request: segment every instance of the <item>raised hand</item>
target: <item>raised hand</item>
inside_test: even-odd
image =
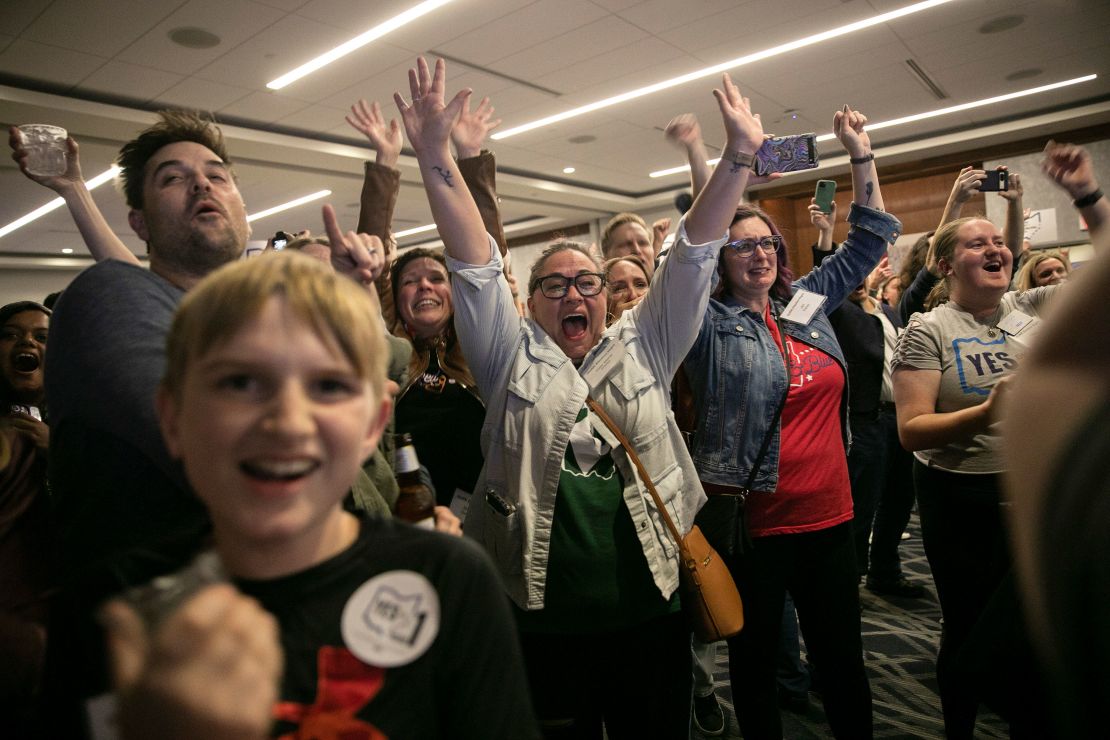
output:
[[[665,138],[675,145],[689,150],[700,146],[703,141],[699,122],[693,113],[685,113],[675,117],[668,124],[665,129]]]
[[[386,123],[377,100],[369,105],[361,98],[351,109],[351,114],[344,117],[348,124],[366,136],[371,146],[376,151],[376,163],[393,169],[396,165],[403,145],[402,129],[395,118]]]
[[[834,114],[833,131],[851,157],[855,158],[867,156],[871,151],[871,142],[865,128],[868,118],[858,110],[852,110],[847,104]]]
[[[956,179],[949,197],[949,202],[955,204],[963,204],[979,191],[980,186],[986,176],[985,171],[968,166],[962,169]]]
[[[16,163],[21,172],[28,178],[60,194],[64,191],[84,182],[80,165],[78,143],[71,137],[67,137],[67,169],[63,174],[46,176],[29,173],[27,169],[29,154],[25,147],[22,135],[17,126],[10,126],[9,131],[9,145],[12,150],[12,158]]]
[[[1092,193],[1099,188],[1089,153],[1082,147],[1070,144],[1059,144],[1050,139],[1044,150],[1044,157],[1041,164],[1043,173],[1068,193],[1072,199],[1078,199]]]
[[[243,596],[227,584],[219,584],[203,589],[167,618],[154,635],[148,635],[140,616],[122,601],[109,602],[102,613],[120,706],[119,720],[124,739],[156,737],[172,740],[201,737],[217,740],[267,738],[283,663],[276,621],[253,600]]]
[[[831,202],[830,212],[826,213],[822,212],[816,203],[815,199],[811,198],[811,202],[808,207],[809,215],[811,222],[819,231],[831,233],[835,224],[837,208],[835,201]]]
[[[426,61],[421,56],[417,61],[417,69],[409,69],[409,80],[412,102],[407,104],[400,93],[394,93],[394,98],[402,117],[408,138],[414,150],[419,154],[426,150],[446,149],[449,136],[473,90],[465,89],[458,92],[451,101],[445,104],[445,63],[441,58],[436,61],[434,72],[430,71]]]
[[[465,100],[458,119],[451,131],[451,138],[454,145],[459,159],[475,157],[481,153],[482,146],[489,133],[501,124],[501,119],[491,120],[495,110],[491,104],[489,97],[483,97],[478,106],[473,112],[470,111],[469,98]]]
[[[1008,201],[1020,203],[1023,195],[1023,187],[1020,174],[1016,173],[1009,173],[1007,183],[1007,190],[997,191],[999,196]],[[1006,170],[1006,166],[999,166],[998,170]]]
[[[41,452],[46,452],[49,447],[50,430],[47,424],[31,415],[20,412],[13,413],[9,419],[12,428],[28,437]]]
[[[722,88],[712,90],[721,112],[726,132],[727,146],[741,153],[754,154],[762,144],[764,137],[763,128],[759,114],[752,114],[750,99],[742,96],[738,88],[726,72],[722,77]]]
[[[324,224],[331,245],[331,263],[335,270],[352,278],[372,290],[377,279],[386,265],[384,250],[381,240],[377,236],[349,231],[344,234],[338,223],[334,209],[329,205],[324,205],[322,211]]]

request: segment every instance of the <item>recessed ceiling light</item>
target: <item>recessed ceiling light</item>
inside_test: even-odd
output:
[[[1004,15],[986,22],[979,27],[978,32],[981,34],[991,34],[1006,31],[1017,27],[1023,24],[1025,20],[1025,15]]]
[[[0,228],[0,238],[64,205],[64,199],[58,197],[37,209]],[[114,178],[121,169],[114,165],[109,169],[86,182],[87,189],[91,191]]]
[[[493,134],[490,139],[500,140],[529,131],[668,89],[752,63],[845,35],[945,4],[954,0],[926,0],[896,10],[881,14],[799,39],[643,87],[638,88]]]
[[[71,248],[62,248],[61,251],[64,254],[71,254],[75,251]]]
[[[1025,68],[1006,75],[1005,79],[1009,81],[1017,81],[1031,78],[1039,76],[1044,73],[1042,68]]]
[[[205,49],[215,47],[221,43],[220,37],[204,29],[193,27],[181,27],[169,31],[167,35],[174,43],[187,48],[198,49]]]
[[[425,1],[374,27],[268,83],[267,88],[277,90],[341,58],[346,55],[450,2],[452,0],[425,0]]]
[[[563,173],[566,174],[572,174],[577,170],[573,167],[566,167],[564,168],[563,169]]]
[[[962,111],[986,106],[1093,80],[1097,78],[1097,73],[993,97],[956,105],[881,122],[868,123],[866,129],[869,133],[874,131]],[[689,165],[670,168],[649,173],[650,177],[657,178],[688,171]],[[815,137],[818,142],[831,140],[836,137],[832,132]],[[714,166],[720,161],[719,158],[707,161],[710,166]]]
[[[248,215],[247,221],[252,222],[290,209],[328,196],[332,191],[325,189],[290,201],[254,214]]]

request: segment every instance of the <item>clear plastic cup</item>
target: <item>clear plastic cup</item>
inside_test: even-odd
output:
[[[67,168],[67,131],[61,127],[45,124],[25,124],[19,126],[23,139],[24,147],[29,153],[27,168],[29,173],[42,176],[54,176],[64,174]]]

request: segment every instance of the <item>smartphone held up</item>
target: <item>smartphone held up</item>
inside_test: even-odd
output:
[[[790,172],[816,168],[819,163],[815,133],[767,138],[756,153],[752,171],[759,176],[779,172]]]

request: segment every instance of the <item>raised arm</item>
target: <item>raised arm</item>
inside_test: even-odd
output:
[[[811,222],[818,231],[818,238],[814,247],[816,251],[824,253],[832,252],[835,246],[832,238],[837,209],[836,203],[832,201],[830,212],[826,213],[821,211],[814,198],[812,198],[808,209]]]
[[[868,117],[846,105],[834,115],[833,132],[848,152],[851,164],[853,188],[853,203],[881,210],[885,210],[870,141],[864,127]]]
[[[714,89],[713,93],[717,100],[725,126],[726,144],[720,164],[716,167],[686,215],[685,228],[690,243],[699,244],[720,238],[728,229],[738,204],[747,184],[754,155],[763,141],[763,129],[759,114],[752,113],[749,99],[742,95],[727,73],[722,76],[722,89]]]
[[[395,119],[386,122],[377,101],[369,105],[361,98],[351,109],[351,114],[344,117],[348,124],[367,137],[370,146],[375,152],[375,163],[366,162],[364,183],[360,200],[360,213],[357,232],[375,235],[385,244],[392,240],[391,223],[399,191],[400,173],[396,168],[403,142],[400,126]]]
[[[458,167],[481,215],[486,231],[495,238],[502,256],[507,255],[507,243],[504,232],[496,189],[496,169],[494,156],[491,152],[483,150],[482,146],[489,134],[501,123],[501,119],[492,119],[494,111],[489,99],[485,96],[474,111],[470,112],[469,99],[465,103],[458,119],[451,131],[451,138],[456,150]],[[506,263],[506,274],[509,268]]]
[[[78,143],[70,136],[67,140],[67,171],[60,176],[39,176],[27,171],[28,152],[24,147],[21,132],[14,126],[9,129],[9,143],[13,151],[12,158],[26,177],[52,190],[62,197],[90,253],[96,261],[115,259],[139,265],[140,261],[122,242],[107,223],[86,185],[81,172]]]
[[[964,204],[979,191],[980,184],[985,178],[985,171],[968,166],[960,170],[954,183],[937,228],[960,217]]]
[[[696,198],[706,184],[711,174],[711,170],[708,164],[709,156],[702,137],[699,123],[695,115],[691,113],[685,113],[676,117],[669,122],[665,130],[666,139],[684,150],[691,169],[691,181],[692,195]]]
[[[445,65],[442,59],[436,61],[434,73],[422,57],[417,59],[417,69],[409,69],[409,81],[412,100],[410,105],[399,93],[393,94],[416,156],[434,219],[449,256],[469,264],[486,264],[489,260],[489,244],[480,212],[464,183],[458,167],[450,153],[449,141],[450,133],[472,91],[463,89],[445,104]]]
[[[1089,153],[1082,147],[1069,144],[1059,144],[1050,140],[1046,146],[1042,163],[1042,169],[1046,176],[1067,192],[1073,200],[1074,204],[1087,223],[1091,237],[1096,240],[1107,228],[1110,223],[1110,203],[1102,192],[1095,176]]]
[[[1004,231],[1005,242],[1013,257],[1013,263],[1016,267],[1022,250],[1024,234],[1023,188],[1020,173],[1011,173],[1008,178],[1008,189],[1004,191],[999,191],[998,195],[1006,201],[1007,210]]]

